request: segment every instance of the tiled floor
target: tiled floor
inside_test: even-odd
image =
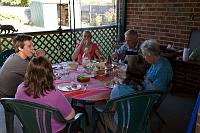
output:
[[[191,115],[192,110],[196,99],[190,96],[180,95],[169,95],[162,105],[159,111],[163,118],[166,120],[167,124],[163,126],[162,125],[156,116],[153,117],[152,122],[153,126],[156,130],[159,133],[184,133],[186,130],[189,119]],[[4,111],[2,105],[0,105],[0,133],[6,133],[4,117]],[[19,124],[18,120],[16,120],[15,123],[15,133],[21,133],[22,131]],[[90,133],[90,131],[87,132]]]

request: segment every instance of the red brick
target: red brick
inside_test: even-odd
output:
[[[173,25],[165,25],[165,28],[169,29],[173,29],[177,26]]]
[[[191,29],[200,29],[200,20],[199,22],[196,16],[196,20],[191,20],[191,15],[200,16],[200,1],[198,0],[168,0],[163,2],[163,0],[127,0],[127,17],[126,15],[127,23],[127,27],[134,27],[136,26],[139,31],[140,35],[140,40],[143,40],[151,38],[156,38],[159,40],[160,37],[165,40],[161,40],[162,43],[168,43],[183,47],[184,45],[188,43],[188,38]],[[140,8],[144,6],[144,9]]]
[[[182,34],[176,34],[176,38],[180,38],[183,39],[187,38],[187,36]]]
[[[165,35],[168,37],[175,37],[175,34],[171,33],[166,33]]]
[[[178,25],[177,24],[176,29],[179,29],[186,30],[186,26],[182,25]]]
[[[169,29],[160,29],[160,32],[169,32]]]

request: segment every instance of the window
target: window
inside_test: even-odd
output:
[[[117,23],[116,17],[117,11],[117,0],[44,0],[28,0],[24,3],[22,3],[10,0],[2,0],[0,4],[0,25],[11,25],[15,28],[14,32],[25,32],[42,31],[57,30],[60,26],[62,29],[66,29],[83,28],[93,26],[112,25]],[[10,33],[14,29],[9,29],[11,30]],[[9,31],[3,31],[4,33]]]

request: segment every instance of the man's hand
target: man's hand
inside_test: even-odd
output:
[[[37,49],[35,52],[35,56],[40,57],[44,57],[45,55],[45,51],[42,49]]]
[[[118,61],[118,55],[115,51],[114,53],[112,53],[111,57],[113,61]]]

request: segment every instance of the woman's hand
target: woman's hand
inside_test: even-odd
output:
[[[90,41],[86,39],[83,39],[80,43],[81,45],[85,47],[89,45],[90,43]]]

